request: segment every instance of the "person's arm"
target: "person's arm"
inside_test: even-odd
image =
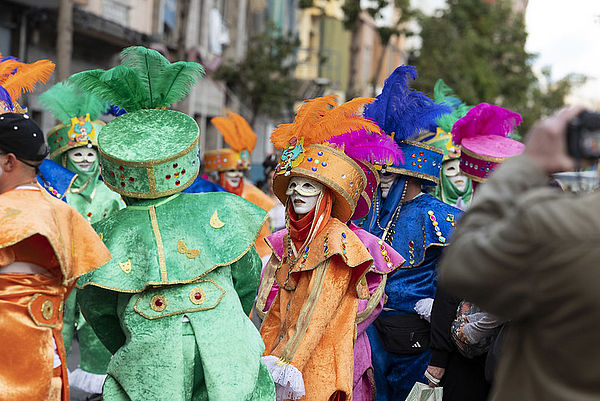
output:
[[[441,260],[439,273],[441,285],[457,296],[473,301],[484,310],[506,319],[513,319],[527,316],[535,310],[534,300],[535,292],[535,268],[546,255],[540,255],[536,252],[546,240],[543,230],[535,230],[540,221],[533,221],[527,209],[534,203],[560,196],[557,192],[546,187],[550,173],[572,169],[574,164],[566,152],[565,132],[568,121],[579,113],[581,109],[568,109],[560,112],[554,116],[535,125],[528,135],[524,155],[507,160],[485,184],[478,188],[472,207],[459,221],[451,243]]]
[[[262,267],[262,263],[260,257],[253,246],[240,260],[232,264],[231,268],[234,286],[242,304],[243,309],[246,314],[249,315],[251,311],[257,294],[261,271]]]
[[[114,355],[119,348],[125,343],[125,335],[121,327],[117,310],[119,293],[100,288],[92,285],[88,285],[82,289],[77,289],[76,300],[85,319],[90,325],[99,339],[110,352]]]

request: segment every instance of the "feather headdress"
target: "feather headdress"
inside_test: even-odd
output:
[[[439,117],[436,121],[437,126],[446,132],[450,133],[453,125],[456,121],[465,116],[472,107],[465,104],[457,97],[452,89],[448,86],[445,83],[442,79],[438,79],[435,84],[434,89],[434,100],[437,104],[441,104],[450,107],[452,111]]]
[[[421,92],[410,88],[409,82],[417,78],[417,72],[414,66],[404,65],[397,68],[386,80],[382,92],[373,103],[369,104],[365,107],[363,115],[377,123],[385,133],[392,135],[397,142],[413,138],[423,129],[427,129],[432,126],[439,117],[451,111],[448,106],[436,103]]]
[[[46,83],[54,70],[54,64],[48,60],[40,60],[30,64],[24,63],[13,57],[7,56],[0,59],[0,101],[4,102],[11,110],[14,109],[14,105],[23,92],[32,92],[38,82]]]
[[[370,132],[364,129],[356,131],[351,131],[334,137],[329,139],[329,143],[344,151],[345,154],[354,159],[380,165],[388,165],[400,162],[404,163],[404,158],[402,152],[395,141],[389,136],[379,133]]]
[[[225,141],[231,148],[237,152],[245,150],[252,152],[256,145],[257,139],[256,135],[246,120],[240,115],[235,113],[229,112],[226,117],[216,117],[210,120],[221,133]]]
[[[191,88],[204,74],[204,69],[200,64],[192,62],[179,62],[171,63],[157,51],[139,46],[125,48],[121,53],[122,64],[106,71],[100,69],[85,71],[74,75],[69,79],[86,92],[89,91],[96,96],[122,108],[129,112],[143,109],[166,108],[179,101],[189,94]]]
[[[89,114],[91,120],[94,120],[107,111],[109,106],[107,102],[101,100],[92,94],[79,91],[77,87],[68,81],[64,81],[56,84],[38,97],[42,106],[53,114],[55,118],[66,124],[70,124],[72,118],[83,116]]]
[[[463,118],[456,121],[452,128],[452,138],[455,145],[460,145],[464,139],[481,135],[492,135],[506,137],[523,121],[520,114],[508,109],[486,103],[482,103],[472,108]]]
[[[365,130],[370,132],[381,133],[380,128],[373,122],[358,115],[364,105],[375,99],[359,97],[337,106],[337,95],[330,95],[307,100],[299,109],[295,119],[292,123],[282,124],[276,127],[271,136],[271,140],[276,148],[284,149],[295,139],[303,138],[304,146],[326,142],[334,136],[353,131]]]

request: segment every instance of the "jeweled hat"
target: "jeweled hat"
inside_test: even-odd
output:
[[[99,155],[104,182],[109,188],[127,197],[149,199],[162,197],[181,191],[194,182],[199,170],[199,160],[197,156],[199,129],[194,119],[178,111],[165,109],[186,96],[198,79],[202,77],[204,70],[200,63],[182,62],[171,63],[157,51],[138,46],[124,49],[121,54],[122,64],[109,70],[92,70],[73,75],[70,80],[82,89],[124,109],[127,113],[116,118],[104,126],[98,138]]]
[[[245,170],[249,168],[250,164],[250,154],[256,146],[257,138],[251,127],[243,117],[238,114],[229,112],[226,117],[215,117],[210,120],[222,135],[225,141],[230,147],[221,149],[206,151],[204,157],[206,172],[234,170]]]
[[[79,147],[98,147],[97,136],[105,123],[96,119],[108,110],[109,104],[90,93],[81,92],[73,83],[66,81],[58,83],[39,96],[39,100],[42,106],[53,114],[61,123],[50,130],[47,135],[47,141],[50,148],[50,158],[64,166],[66,162],[65,157],[68,150]]]
[[[381,94],[377,96],[377,100],[365,107],[364,116],[376,122],[386,134],[392,136],[399,146],[405,156],[403,163],[395,163],[390,166],[379,166],[387,171],[399,174],[411,176],[421,179],[424,184],[435,185],[439,182],[439,178],[443,154],[438,148],[422,142],[417,139],[421,131],[426,130],[435,124],[435,120],[444,114],[450,112],[450,108],[444,105],[439,105],[419,91],[414,90],[409,87],[409,81],[417,78],[416,67],[405,65],[397,68],[386,80]]]
[[[484,182],[497,167],[501,163],[507,158],[521,154],[524,149],[524,144],[508,137],[522,121],[520,114],[498,106],[485,103],[481,103],[470,110],[467,115],[456,122],[452,128],[453,143],[461,146],[460,167],[465,175],[478,182]]]
[[[25,115],[26,111],[16,102],[23,92],[32,92],[37,83],[45,83],[50,79],[55,67],[54,63],[48,60],[39,60],[33,63],[24,63],[13,57],[3,57],[0,53],[0,114],[14,112]]]
[[[270,137],[275,147],[284,150],[274,174],[273,189],[276,196],[286,205],[287,199],[286,191],[291,177],[296,176],[311,178],[323,184],[331,190],[334,196],[332,216],[344,222],[351,218],[367,182],[366,174],[358,164],[341,150],[335,148],[327,141],[334,136],[363,129],[370,132],[380,132],[378,126],[372,122],[357,115],[361,107],[373,99],[363,98],[356,98],[337,107],[336,94],[309,100],[302,104],[293,123],[279,125]]]
[[[358,131],[353,131],[336,136],[328,141],[337,148],[343,150],[345,154],[354,160],[362,169],[365,175],[367,181],[365,187],[358,201],[353,215],[349,220],[355,220],[364,217],[369,211],[374,194],[379,184],[379,175],[373,164],[374,163],[382,165],[397,163],[403,160],[402,152],[398,146],[392,138],[382,133],[373,133],[362,129]]]

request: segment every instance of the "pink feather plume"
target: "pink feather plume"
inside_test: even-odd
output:
[[[373,133],[363,129],[356,131],[351,131],[331,138],[327,141],[343,151],[351,158],[371,163],[384,164],[389,164],[401,162],[404,163],[404,159],[403,154],[396,142],[389,136],[379,133]]]
[[[470,110],[466,115],[455,122],[452,128],[452,137],[453,143],[457,146],[461,144],[463,139],[480,135],[494,135],[507,137],[522,121],[521,115],[511,110],[487,103],[481,103]]]

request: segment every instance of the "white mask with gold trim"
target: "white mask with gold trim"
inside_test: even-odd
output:
[[[286,193],[289,197],[295,212],[299,215],[303,215],[311,211],[315,207],[320,195],[323,191],[324,185],[313,179],[302,177],[291,177]]]

